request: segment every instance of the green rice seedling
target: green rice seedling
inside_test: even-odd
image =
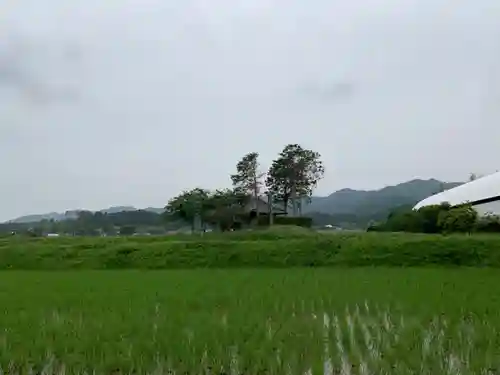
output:
[[[493,374],[499,367],[500,298],[494,287],[500,280],[498,272],[486,269],[419,269],[363,268],[346,269],[128,271],[0,272],[0,365],[4,373],[84,374],[288,374],[357,375],[378,374]]]

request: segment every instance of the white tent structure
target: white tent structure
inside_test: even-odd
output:
[[[480,215],[485,215],[489,214],[500,215],[500,171],[499,172],[483,177],[477,179],[446,191],[431,196],[417,203],[414,209],[418,209],[425,206],[440,204],[444,202],[448,202],[453,206],[468,203],[474,207]]]

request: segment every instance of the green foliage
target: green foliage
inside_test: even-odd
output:
[[[439,218],[442,213],[449,211],[451,207],[450,204],[445,202],[439,205],[431,205],[422,207],[417,211],[422,221],[422,228],[421,232],[426,233],[440,233],[441,229],[439,223]]]
[[[119,230],[120,235],[126,236],[130,236],[136,233],[136,228],[133,226],[124,226],[120,227],[120,232]]]
[[[279,225],[288,225],[309,228],[312,226],[312,218],[308,217],[293,217],[281,216],[277,216],[274,221],[274,224]]]
[[[204,226],[210,224],[218,226],[223,230],[231,228],[239,216],[243,215],[247,204],[249,200],[249,195],[239,190],[225,189],[221,190],[211,191],[204,189],[197,188],[190,191],[186,191],[174,198],[170,200],[165,209],[164,217],[168,220],[178,220],[180,219],[192,224],[192,228],[196,230],[196,218],[200,221],[200,226]]]
[[[440,211],[438,219],[438,225],[442,232],[446,233],[461,232],[465,233],[469,233],[475,229],[478,216],[477,211],[469,205],[462,205],[464,206],[455,207],[448,210]]]
[[[273,217],[273,224],[280,226],[296,226],[308,228],[311,228],[313,219],[309,217],[300,217],[278,216]],[[269,216],[263,216],[259,217],[258,224],[260,226],[269,226]]]
[[[168,220],[183,220],[190,223],[194,223],[195,218],[200,217],[204,217],[211,208],[211,202],[209,202],[211,193],[208,190],[200,188],[196,188],[191,190],[182,192],[181,194],[169,200],[169,201],[165,209],[164,217]]]
[[[169,226],[175,228],[179,227],[179,223],[173,222],[166,224],[160,214],[144,210],[137,210],[135,211],[127,211],[108,213],[83,211],[79,211],[76,218],[57,221],[53,220],[43,220],[38,223],[10,223],[0,224],[0,233],[9,233],[14,232],[18,235],[24,235],[29,236],[34,235],[41,236],[47,233],[55,233],[86,236],[94,236],[103,233],[110,235],[117,235],[117,228],[124,226],[133,226],[137,228],[148,228],[161,233],[165,233],[165,227]]]
[[[478,219],[475,226],[475,230],[478,232],[493,233],[500,233],[500,217],[495,215],[488,215],[478,218]]]
[[[305,149],[297,144],[290,144],[285,147],[276,160],[274,160],[269,170],[266,182],[266,185],[277,201],[283,202],[286,210],[290,200],[296,197],[311,197],[313,190],[324,174],[324,168],[320,158],[320,154],[311,150]]]
[[[439,205],[424,206],[417,210],[401,210],[393,212],[389,215],[385,223],[377,226],[370,226],[370,231],[412,232],[417,233],[434,233],[471,232],[479,228],[477,225],[478,217],[477,212],[469,205],[463,205],[456,207],[452,207],[447,203],[443,203]]]
[[[407,210],[409,211],[395,212],[390,214],[388,218],[386,223],[380,226],[379,230],[385,231],[396,232],[410,232],[417,233],[423,231],[423,219],[421,215],[417,212],[412,210]]]
[[[346,233],[324,234],[312,231],[295,233],[286,231],[257,231],[213,235],[208,234],[203,237],[152,237],[82,238],[24,239],[15,237],[0,239],[0,269],[107,269],[132,268],[143,269],[184,268],[294,267],[369,266],[477,266],[500,267],[500,237],[492,235],[452,235],[448,236],[434,235],[378,233]]]
[[[259,153],[253,152],[244,156],[236,165],[236,174],[231,175],[231,179],[234,189],[239,192],[245,194],[250,194],[257,198],[262,183],[261,179],[263,175],[259,171],[259,163],[258,161]]]
[[[325,197],[312,197],[311,202],[304,210],[304,214],[317,218],[319,222],[343,227],[366,228],[370,222],[384,222],[390,213],[405,208],[408,212],[420,201],[443,190],[447,190],[460,185],[462,183],[444,183],[434,179],[429,180],[414,180],[376,190],[366,191],[362,190],[344,189],[337,191]],[[317,214],[331,215],[328,219]]]
[[[500,299],[491,287],[500,283],[500,274],[496,270],[468,269],[463,270],[379,268],[370,267],[354,269],[302,269],[192,270],[173,272],[102,271],[52,272],[1,272],[0,277],[3,328],[0,355],[0,365],[6,374],[225,374],[263,375],[304,374],[314,374],[494,374],[497,366]],[[326,359],[331,359],[332,370],[324,369]]]
[[[223,231],[230,229],[235,227],[235,223],[240,221],[242,217],[246,215],[246,211],[245,208],[251,198],[248,194],[238,190],[224,189],[226,190],[217,190],[211,194],[207,205],[209,209],[203,217],[204,221],[218,227]]]

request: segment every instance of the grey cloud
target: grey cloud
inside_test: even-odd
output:
[[[30,73],[26,67],[26,59],[25,46],[16,40],[4,39],[2,44],[0,44],[0,85],[4,86],[23,87],[33,80]]]
[[[345,82],[341,82],[329,84],[327,82],[314,85],[307,85],[299,89],[299,93],[305,95],[310,96],[314,99],[319,100],[323,99],[329,101],[334,101],[338,100],[347,99],[355,95],[356,87],[354,83]]]
[[[496,0],[465,1],[425,0],[320,0],[310,3],[299,0],[209,1],[112,0],[108,1],[19,0],[1,15],[0,33],[10,36],[0,42],[0,159],[10,161],[3,171],[0,187],[1,219],[24,213],[82,208],[97,209],[114,205],[161,206],[181,189],[204,185],[210,188],[226,186],[236,159],[248,151],[259,151],[265,169],[285,143],[301,143],[322,153],[328,174],[317,190],[320,195],[341,188],[375,188],[417,177],[453,180],[467,177],[471,171],[497,170],[499,142],[500,56],[498,45],[500,9]]]
[[[69,44],[51,51],[51,44],[42,40],[27,40],[20,37],[4,38],[0,46],[0,87],[5,95],[13,95],[21,99],[27,105],[46,105],[56,102],[74,101],[79,96],[76,88],[64,83],[58,82],[64,75],[69,63],[78,61],[79,55],[77,46]],[[56,71],[52,68],[57,65]]]

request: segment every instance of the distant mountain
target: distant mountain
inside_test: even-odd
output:
[[[353,215],[366,217],[375,216],[383,216],[387,214],[396,207],[403,206],[413,206],[418,202],[436,193],[453,188],[462,184],[462,182],[451,182],[445,183],[434,179],[426,180],[416,179],[393,186],[388,186],[378,190],[365,191],[365,190],[342,189],[326,197],[313,197],[311,203],[304,207],[304,213],[309,213],[314,212],[335,215]]]
[[[388,186],[378,190],[362,190],[344,189],[337,191],[326,197],[313,197],[311,203],[304,207],[303,214],[322,214],[322,220],[329,220],[327,215],[332,215],[350,222],[360,218],[368,220],[385,218],[392,209],[401,206],[413,206],[419,201],[443,190],[447,190],[462,184],[462,182],[453,182],[445,183],[435,179],[425,180],[418,179],[392,186]],[[38,222],[45,219],[58,221],[77,218],[78,210],[72,210],[65,213],[58,213],[54,212],[45,214],[23,216],[11,221],[13,223],[25,223]],[[99,211],[110,214],[125,211],[136,211],[136,207],[128,206],[115,206]],[[143,210],[160,214],[165,210],[162,208],[147,207]]]
[[[54,212],[43,214],[39,214],[23,216],[12,220],[10,222],[19,224],[39,222],[43,220],[50,220],[59,221],[71,219],[76,219],[80,210],[71,210],[64,213],[58,213]],[[125,211],[136,211],[137,209],[132,206],[114,206],[109,208],[100,210],[99,212],[111,214],[117,213]],[[145,211],[159,213],[163,212],[163,209],[150,207],[145,209]]]
[[[15,223],[32,223],[41,221],[45,219],[50,220],[56,220],[54,221],[64,220],[64,214],[53,212],[49,213],[43,214],[36,214],[23,216],[10,221],[10,222]]]
[[[159,214],[161,214],[165,211],[164,208],[156,208],[152,207],[148,207],[144,209],[145,211],[152,212]]]

